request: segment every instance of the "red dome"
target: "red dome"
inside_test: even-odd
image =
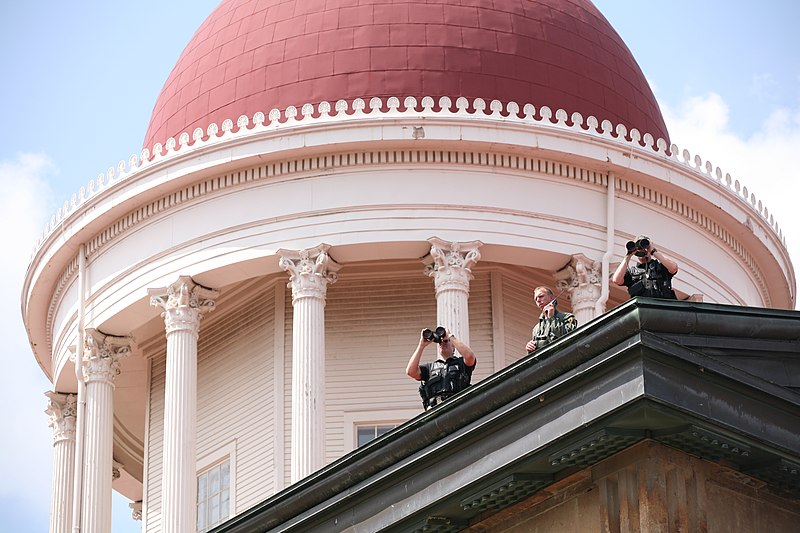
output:
[[[343,99],[351,102],[354,98],[424,96],[513,101],[581,113],[667,139],[667,129],[654,96],[633,56],[614,29],[589,0],[428,0],[224,0],[200,27],[178,60],[156,103],[145,138],[145,147],[195,129],[262,111]]]

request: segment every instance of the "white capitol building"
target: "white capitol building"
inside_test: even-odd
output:
[[[342,461],[357,461],[359,445],[421,415],[420,395],[403,371],[422,328],[443,324],[471,346],[479,359],[472,383],[497,381],[521,358],[538,312],[530,296],[537,285],[553,286],[563,307],[585,325],[629,300],[626,290],[609,284],[610,274],[622,258],[625,242],[643,232],[681,265],[673,285],[684,306],[793,309],[797,286],[782,232],[766,207],[739,182],[670,141],[655,98],[627,47],[589,0],[462,2],[326,2],[226,0],[209,16],[183,52],[157,100],[142,150],[81,189],[52,219],[33,255],[22,294],[23,315],[36,360],[53,384],[48,411],[54,435],[51,532],[111,532],[111,490],[129,498],[145,532],[207,531],[266,501],[298,501],[297,491],[319,482]],[[430,495],[348,523],[349,531],[417,531],[404,523],[444,497]],[[489,474],[476,474],[459,486],[478,486]],[[320,514],[326,504],[312,501],[304,507]],[[379,477],[395,468],[381,463]]]

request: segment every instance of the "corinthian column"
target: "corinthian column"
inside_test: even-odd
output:
[[[164,415],[162,494],[162,532],[167,533],[183,533],[195,530],[196,488],[196,429],[197,389],[197,343],[201,318],[203,314],[213,309],[218,292],[197,285],[189,276],[181,276],[174,284],[162,289],[149,289],[152,305],[161,308],[165,324],[167,340]]]
[[[431,265],[427,265],[425,272],[434,279],[437,303],[437,323],[445,327],[453,334],[467,344],[469,344],[469,324],[468,309],[469,283],[472,278],[471,267],[478,262],[481,257],[478,248],[484,244],[480,241],[462,242],[448,242],[434,237],[427,240],[431,245],[430,254],[435,262]]]
[[[113,399],[114,381],[119,372],[119,359],[130,352],[130,338],[105,335],[94,329],[87,329],[83,359],[83,372],[86,384],[85,433],[84,437],[85,441],[83,465],[83,491],[81,513],[81,533],[108,533],[111,529],[113,449]]]
[[[75,433],[77,396],[73,394],[63,394],[51,391],[44,394],[49,398],[48,406],[45,412],[49,417],[49,425],[54,431],[53,470],[51,496],[50,533],[69,533],[72,521],[72,503],[76,437]]]
[[[560,292],[569,292],[571,300],[573,312],[580,326],[594,319],[596,315],[595,305],[601,294],[602,265],[600,261],[595,261],[582,254],[577,254],[572,256],[570,263],[564,268],[556,273],[557,287]]]
[[[293,483],[324,467],[325,435],[324,391],[325,387],[325,323],[324,310],[328,285],[336,281],[338,266],[327,254],[330,245],[322,244],[312,249],[295,251],[281,249],[277,252],[280,256],[280,267],[289,273],[290,279],[288,286],[292,289],[293,318],[292,367],[292,404],[291,479]]]

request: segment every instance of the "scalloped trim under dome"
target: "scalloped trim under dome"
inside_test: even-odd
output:
[[[465,98],[458,98],[455,104],[447,97],[441,97],[436,107],[433,97],[424,97],[419,103],[415,97],[405,97],[402,109],[398,97],[390,97],[384,106],[381,98],[372,98],[368,106],[365,100],[357,98],[351,104],[341,99],[332,107],[327,101],[315,106],[307,104],[298,109],[292,105],[283,111],[273,109],[266,115],[258,111],[253,117],[241,116],[235,122],[231,119],[225,119],[220,127],[212,122],[205,131],[196,127],[191,136],[184,131],[177,140],[172,136],[164,145],[156,142],[152,151],[145,147],[140,155],[132,154],[127,162],[123,160],[73,195],[51,218],[33,251],[34,256],[54,229],[77,212],[82,205],[102,192],[156,165],[211,147],[275,131],[369,119],[402,118],[454,118],[520,124],[578,133],[623,144],[632,150],[641,150],[678,163],[687,169],[721,186],[766,222],[785,247],[785,239],[779,226],[762,202],[737,180],[697,155],[693,157],[689,151],[672,144],[667,152],[667,143],[662,139],[655,140],[649,133],[643,135],[636,129],[629,130],[621,124],[614,126],[608,119],[600,122],[593,116],[585,118],[578,113],[568,114],[563,108],[554,112],[547,106],[537,108],[529,103],[521,107],[515,102],[502,103],[494,99],[487,107],[485,99],[477,98],[471,102]]]

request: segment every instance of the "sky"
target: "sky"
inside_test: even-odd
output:
[[[0,2],[0,182],[0,221],[8,255],[0,264],[0,277],[7,285],[0,303],[0,336],[4,341],[0,390],[6,390],[7,412],[0,461],[0,530],[23,533],[48,530],[53,431],[47,427],[45,393],[51,386],[32,356],[20,314],[20,290],[34,244],[57,207],[102,172],[140,150],[153,105],[171,69],[194,32],[217,4],[216,0],[188,0],[120,2],[44,0],[40,2]],[[800,149],[800,33],[796,29],[800,8],[797,0],[766,0],[759,2],[736,0],[673,0],[659,3],[636,0],[594,0],[596,4],[626,42],[654,90],[673,142],[737,178],[764,202],[782,229],[796,265],[800,266],[800,173],[796,160]],[[127,500],[115,494],[112,533],[140,532],[141,523],[131,520]]]

